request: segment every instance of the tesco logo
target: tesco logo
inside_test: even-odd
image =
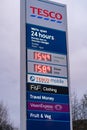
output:
[[[30,6],[30,8],[32,12],[32,14],[36,14],[37,15],[42,16],[53,19],[58,20],[62,20],[62,14],[58,13],[59,12],[49,11],[45,9],[39,8],[32,6]]]

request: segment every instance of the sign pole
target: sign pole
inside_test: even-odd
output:
[[[20,0],[20,130],[27,130],[26,127],[26,41],[25,37],[26,33],[25,26],[25,20],[26,22],[25,17],[25,0]]]

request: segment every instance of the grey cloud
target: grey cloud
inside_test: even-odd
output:
[[[83,95],[86,91],[87,89],[86,85],[87,87],[87,66],[86,68],[87,64],[87,19],[86,15],[87,11],[87,1],[85,0],[81,1],[77,0],[69,0],[71,1],[65,0],[55,0],[62,3],[63,3],[67,5],[68,24],[68,33],[69,53],[70,68],[71,90],[71,91],[75,91],[79,97]]]
[[[19,13],[20,15],[19,9],[20,6],[19,1],[15,0],[2,0],[4,1],[0,1],[0,101],[3,101],[7,106],[9,111],[10,117],[12,122],[14,122],[14,125],[19,126],[20,122],[20,87],[20,83],[19,85],[20,80],[19,76],[20,64],[20,30],[20,26],[19,19],[20,21]]]

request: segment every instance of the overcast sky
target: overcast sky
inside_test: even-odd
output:
[[[0,101],[3,101],[5,105],[7,105],[12,122],[17,126],[19,126],[20,122],[20,86],[19,81],[20,77],[19,73],[20,67],[20,28],[20,5],[19,0],[0,0]],[[55,0],[56,2],[63,3],[67,5],[68,31],[68,35],[69,53],[70,71],[71,91],[75,91],[76,92],[78,97],[80,97],[85,93],[87,92],[87,0]]]

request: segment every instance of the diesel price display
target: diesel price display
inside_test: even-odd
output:
[[[38,64],[34,64],[34,70],[35,72],[44,73],[52,73],[52,67],[50,66]]]

